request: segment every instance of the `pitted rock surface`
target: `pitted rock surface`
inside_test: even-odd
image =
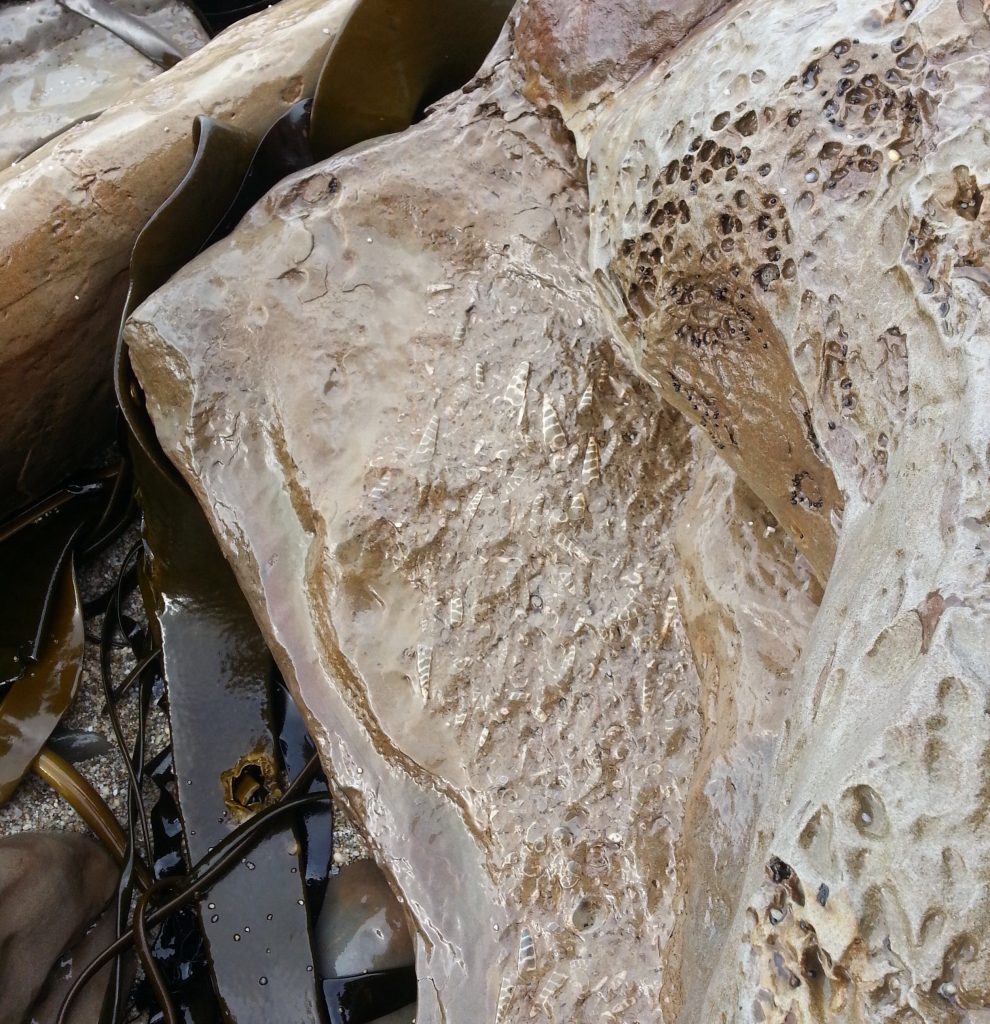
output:
[[[622,342],[665,397],[704,428],[721,453],[787,527],[828,586],[805,648],[765,809],[759,816],[738,912],[710,955],[714,978],[684,1019],[736,1021],[949,1021],[983,1013],[990,987],[985,763],[990,752],[986,689],[990,630],[987,516],[990,434],[986,350],[988,213],[982,201],[990,152],[978,119],[990,108],[986,6],[934,0],[926,3],[757,3],[727,12],[616,97],[589,147],[593,266]]]

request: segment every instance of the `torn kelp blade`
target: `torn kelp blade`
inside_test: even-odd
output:
[[[54,597],[54,603],[48,629],[37,659],[13,685],[0,705],[0,806],[7,801],[45,743],[72,700],[81,674],[84,643],[84,624],[78,588],[71,559],[63,565]]]
[[[274,665],[245,601],[192,495],[149,467],[136,467],[146,516],[147,570],[145,588],[151,595],[167,683],[177,789],[188,852],[193,861],[202,858],[237,825],[276,799],[281,788],[272,736],[268,688]],[[289,828],[265,838],[245,860],[243,868],[217,883],[201,913],[217,989],[229,1020],[250,1024],[255,1021],[288,1020],[299,1023],[322,1021],[322,997],[317,988],[297,840]]]
[[[0,528],[0,688],[23,675],[38,658],[62,582],[63,570],[76,539],[100,513],[106,484],[98,482],[89,484],[64,488]]]
[[[174,770],[189,858],[200,860],[238,824],[277,798],[280,787],[269,700],[273,661],[243,597],[192,494],[163,459],[121,349],[118,360],[118,388],[128,425],[133,433],[134,471],[145,519],[146,558],[142,585],[167,683]],[[218,882],[200,913],[216,987],[227,1021],[290,1020],[297,1024],[322,1021],[326,1013],[315,976],[297,841],[290,827],[263,839],[240,870]],[[202,248],[241,187],[254,144],[205,119],[196,120],[196,154],[187,176],[140,234],[132,258],[128,312]]]
[[[513,5],[513,0],[362,0],[351,13],[330,48],[314,97],[312,120],[313,148],[323,158],[374,137],[404,130],[416,120],[426,106],[466,83],[473,77],[495,43]]]
[[[147,58],[165,69],[173,66],[185,56],[176,43],[153,27],[149,22],[122,8],[105,0],[58,0],[62,6],[84,17],[114,34]]]

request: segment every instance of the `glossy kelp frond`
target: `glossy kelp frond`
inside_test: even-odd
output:
[[[176,43],[153,27],[148,21],[106,0],[58,0],[61,5],[111,32],[157,65],[166,69],[173,66],[185,56]]]
[[[473,77],[495,43],[513,5],[513,0],[361,0],[351,13],[330,48],[314,98],[311,133],[314,152],[322,159],[371,138],[404,130],[420,116],[426,106],[465,84]]]
[[[319,803],[329,801],[329,794],[297,796],[295,786],[290,786],[282,800],[243,824],[197,865],[183,881],[185,885],[159,909],[148,915],[147,926],[154,926],[163,922],[172,914],[192,901],[203,899],[214,884],[235,867],[239,862],[278,820]],[[109,946],[80,973],[62,1006],[55,1024],[65,1024],[73,1002],[78,994],[104,966],[130,947],[134,940],[133,928]],[[318,770],[318,763],[307,768],[307,781],[311,770]]]
[[[64,488],[0,527],[0,694],[4,685],[22,676],[39,660],[51,617],[63,582],[64,570],[76,539],[101,512],[101,500],[109,488],[105,480]]]
[[[8,800],[40,751],[72,700],[81,675],[84,644],[83,618],[77,583],[71,558],[63,561],[52,597],[52,608],[45,637],[38,650],[37,658],[13,684],[0,704],[0,806]]]
[[[280,789],[268,690],[274,667],[263,638],[192,494],[143,463],[143,453],[136,453],[136,467],[146,518],[145,536],[149,557],[143,586],[154,614],[152,627],[161,648],[167,687],[178,795],[190,857],[199,858],[221,842],[239,823],[278,799]],[[219,882],[201,919],[209,946],[214,979],[229,1020],[290,1019],[300,1023],[321,1020],[321,1001],[316,984],[299,856],[286,852],[299,844],[284,832],[261,841],[243,872]],[[241,774],[256,785],[238,787]]]
[[[116,818],[90,783],[74,769],[72,765],[47,748],[41,751],[31,766],[32,771],[64,798],[99,839],[118,864],[123,864],[126,857],[126,837]],[[145,874],[146,883],[151,881]]]
[[[244,215],[276,183],[289,175],[312,165],[315,161],[309,136],[312,99],[304,99],[291,106],[271,127],[258,144],[237,194],[212,233],[207,244],[212,244],[230,233]]]

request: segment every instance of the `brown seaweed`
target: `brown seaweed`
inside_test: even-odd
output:
[[[61,5],[111,32],[153,62],[165,69],[171,67],[185,56],[175,43],[144,20],[130,12],[104,0],[58,0]]]
[[[417,120],[426,107],[471,79],[493,46],[514,3],[509,0],[362,0],[353,10],[329,50],[314,98],[311,135],[314,150],[322,159],[358,143],[404,129]]]
[[[276,799],[280,794],[269,695],[274,662],[194,498],[161,458],[127,374],[125,351],[118,355],[120,401],[135,441],[132,447],[140,500],[145,516],[146,561],[142,584],[168,688],[173,758],[187,849],[193,860],[204,856],[241,822]],[[211,969],[227,1021],[284,1015],[298,1022],[322,1020],[323,1008],[313,969],[303,880],[295,840],[282,835],[263,840],[238,876],[219,881],[200,919],[210,949]],[[132,258],[129,310],[203,246],[242,186],[250,150],[246,140],[201,118],[195,129],[196,154],[188,175],[139,235]]]

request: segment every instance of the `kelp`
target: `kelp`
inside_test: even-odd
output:
[[[469,81],[494,45],[512,7],[513,0],[362,0],[352,11],[329,50],[313,101],[312,146],[320,159],[377,136],[402,131],[419,118],[427,106]]]
[[[55,609],[63,578],[76,539],[100,512],[100,500],[107,488],[106,480],[63,488],[0,528],[0,688],[24,675],[41,656],[50,617]]]
[[[185,56],[176,43],[153,27],[150,23],[127,10],[105,0],[58,0],[61,5],[111,32],[153,62],[165,69],[173,66]]]
[[[81,675],[84,644],[83,617],[75,573],[71,560],[64,560],[59,570],[52,600],[50,631],[26,671],[12,686],[0,706],[0,805],[7,801],[45,743],[74,696]]]

